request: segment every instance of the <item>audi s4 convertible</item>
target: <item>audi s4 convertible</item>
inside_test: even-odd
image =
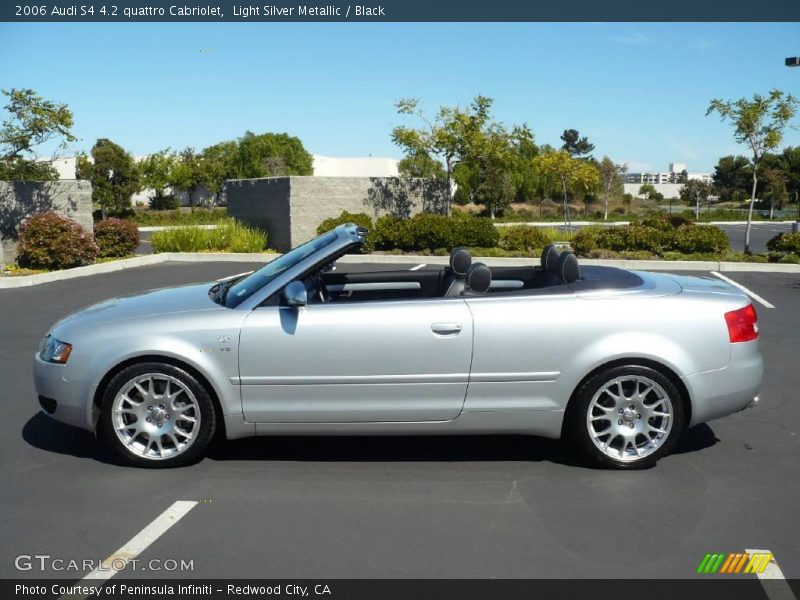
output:
[[[125,464],[170,468],[199,460],[215,434],[231,439],[257,435],[526,434],[564,439],[592,465],[613,468],[638,468],[651,465],[669,452],[687,427],[738,412],[756,402],[763,370],[755,308],[742,292],[717,279],[680,276],[580,265],[574,254],[549,245],[535,265],[491,268],[473,261],[467,249],[455,248],[447,268],[350,272],[336,259],[360,250],[368,231],[351,224],[343,225],[289,251],[253,272],[221,281],[156,290],[107,300],[70,315],[49,328],[35,356],[34,378],[41,408],[57,420],[95,432]]]

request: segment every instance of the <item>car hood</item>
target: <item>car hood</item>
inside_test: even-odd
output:
[[[203,283],[176,287],[158,289],[117,297],[89,306],[66,317],[54,325],[53,329],[68,326],[86,327],[102,323],[113,322],[127,319],[213,309],[226,310],[209,298],[208,292],[213,283]]]

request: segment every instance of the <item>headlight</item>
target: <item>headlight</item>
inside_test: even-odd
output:
[[[47,335],[40,344],[39,351],[40,358],[45,361],[60,364],[66,364],[72,350],[72,345],[58,340],[51,335]]]

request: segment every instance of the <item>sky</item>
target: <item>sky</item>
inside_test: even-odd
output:
[[[395,100],[415,96],[430,113],[442,105],[466,105],[478,93],[493,98],[495,119],[509,126],[527,122],[539,143],[559,144],[563,129],[576,128],[596,145],[595,154],[628,164],[630,170],[666,171],[669,162],[687,163],[689,172],[710,172],[720,155],[747,152],[733,140],[731,127],[704,113],[711,98],[732,99],[777,88],[800,97],[800,68],[785,68],[784,57],[800,55],[800,23],[735,24],[623,23],[556,24],[342,23],[59,24],[1,23],[0,28],[0,88],[32,88],[46,98],[69,104],[75,116],[74,134],[80,139],[65,154],[89,150],[97,137],[109,138],[141,156],[165,148],[202,147],[251,132],[285,132],[299,137],[310,152],[330,156],[403,156],[389,138],[392,127],[401,124],[417,124],[396,114]],[[800,145],[800,129],[788,131],[784,145]]]

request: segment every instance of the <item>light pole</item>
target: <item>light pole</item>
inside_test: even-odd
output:
[[[798,193],[799,192],[795,191],[795,198],[797,203],[798,211],[798,216],[796,220],[792,225],[792,232],[796,233],[800,232],[800,198],[798,198]],[[796,56],[797,57],[789,57],[785,58],[785,66],[790,67],[800,67],[800,57]]]

